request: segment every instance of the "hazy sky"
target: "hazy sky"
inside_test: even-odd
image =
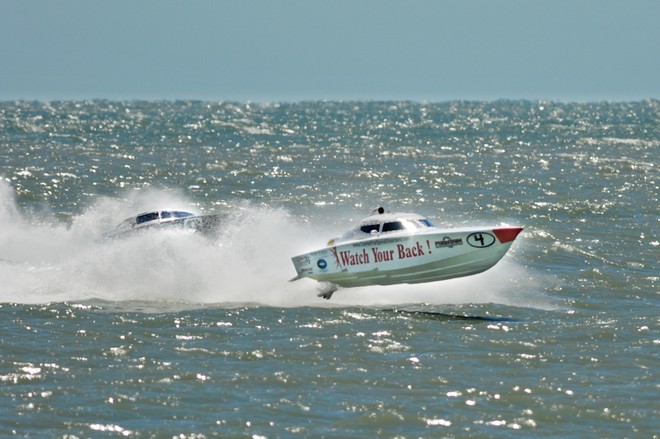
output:
[[[382,0],[235,0],[147,0],[1,0],[0,5],[0,100],[29,99],[188,99],[258,101],[279,101],[352,99],[445,101],[455,99],[545,99],[567,101],[660,99],[660,0],[454,0],[450,1]]]

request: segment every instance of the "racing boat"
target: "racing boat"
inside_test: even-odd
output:
[[[133,233],[150,229],[167,228],[174,228],[191,229],[209,236],[218,231],[220,220],[220,216],[216,214],[198,215],[188,211],[180,210],[155,210],[142,213],[128,218],[123,221],[113,230],[104,235],[108,238],[124,237]]]
[[[340,237],[329,241],[327,247],[291,258],[298,275],[292,281],[304,278],[310,278],[320,282],[327,282],[330,286],[318,296],[328,299],[338,287],[353,287],[373,285],[388,285],[404,283],[424,283],[472,275],[488,270],[502,258],[521,231],[523,227],[487,227],[437,228],[425,217],[411,213],[386,213],[381,206]]]

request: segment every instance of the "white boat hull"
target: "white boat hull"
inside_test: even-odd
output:
[[[296,279],[308,277],[321,282],[327,282],[342,287],[353,287],[371,285],[387,285],[405,283],[424,283],[472,275],[488,270],[502,258],[522,229],[518,227],[499,227],[501,228],[432,229],[427,232],[410,235],[384,238],[378,237],[332,245],[324,249],[291,258],[298,274]]]

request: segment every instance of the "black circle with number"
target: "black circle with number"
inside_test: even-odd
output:
[[[477,232],[469,235],[466,240],[469,245],[473,247],[479,248],[483,248],[488,247],[494,244],[496,240],[494,236],[489,233],[485,232]]]

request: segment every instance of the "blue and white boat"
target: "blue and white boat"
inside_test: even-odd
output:
[[[210,234],[217,231],[221,220],[220,215],[215,214],[199,215],[185,210],[167,209],[144,212],[128,218],[123,221],[113,230],[105,234],[105,237],[111,238],[122,237],[141,231],[168,228],[174,228],[189,229],[206,234]]]

